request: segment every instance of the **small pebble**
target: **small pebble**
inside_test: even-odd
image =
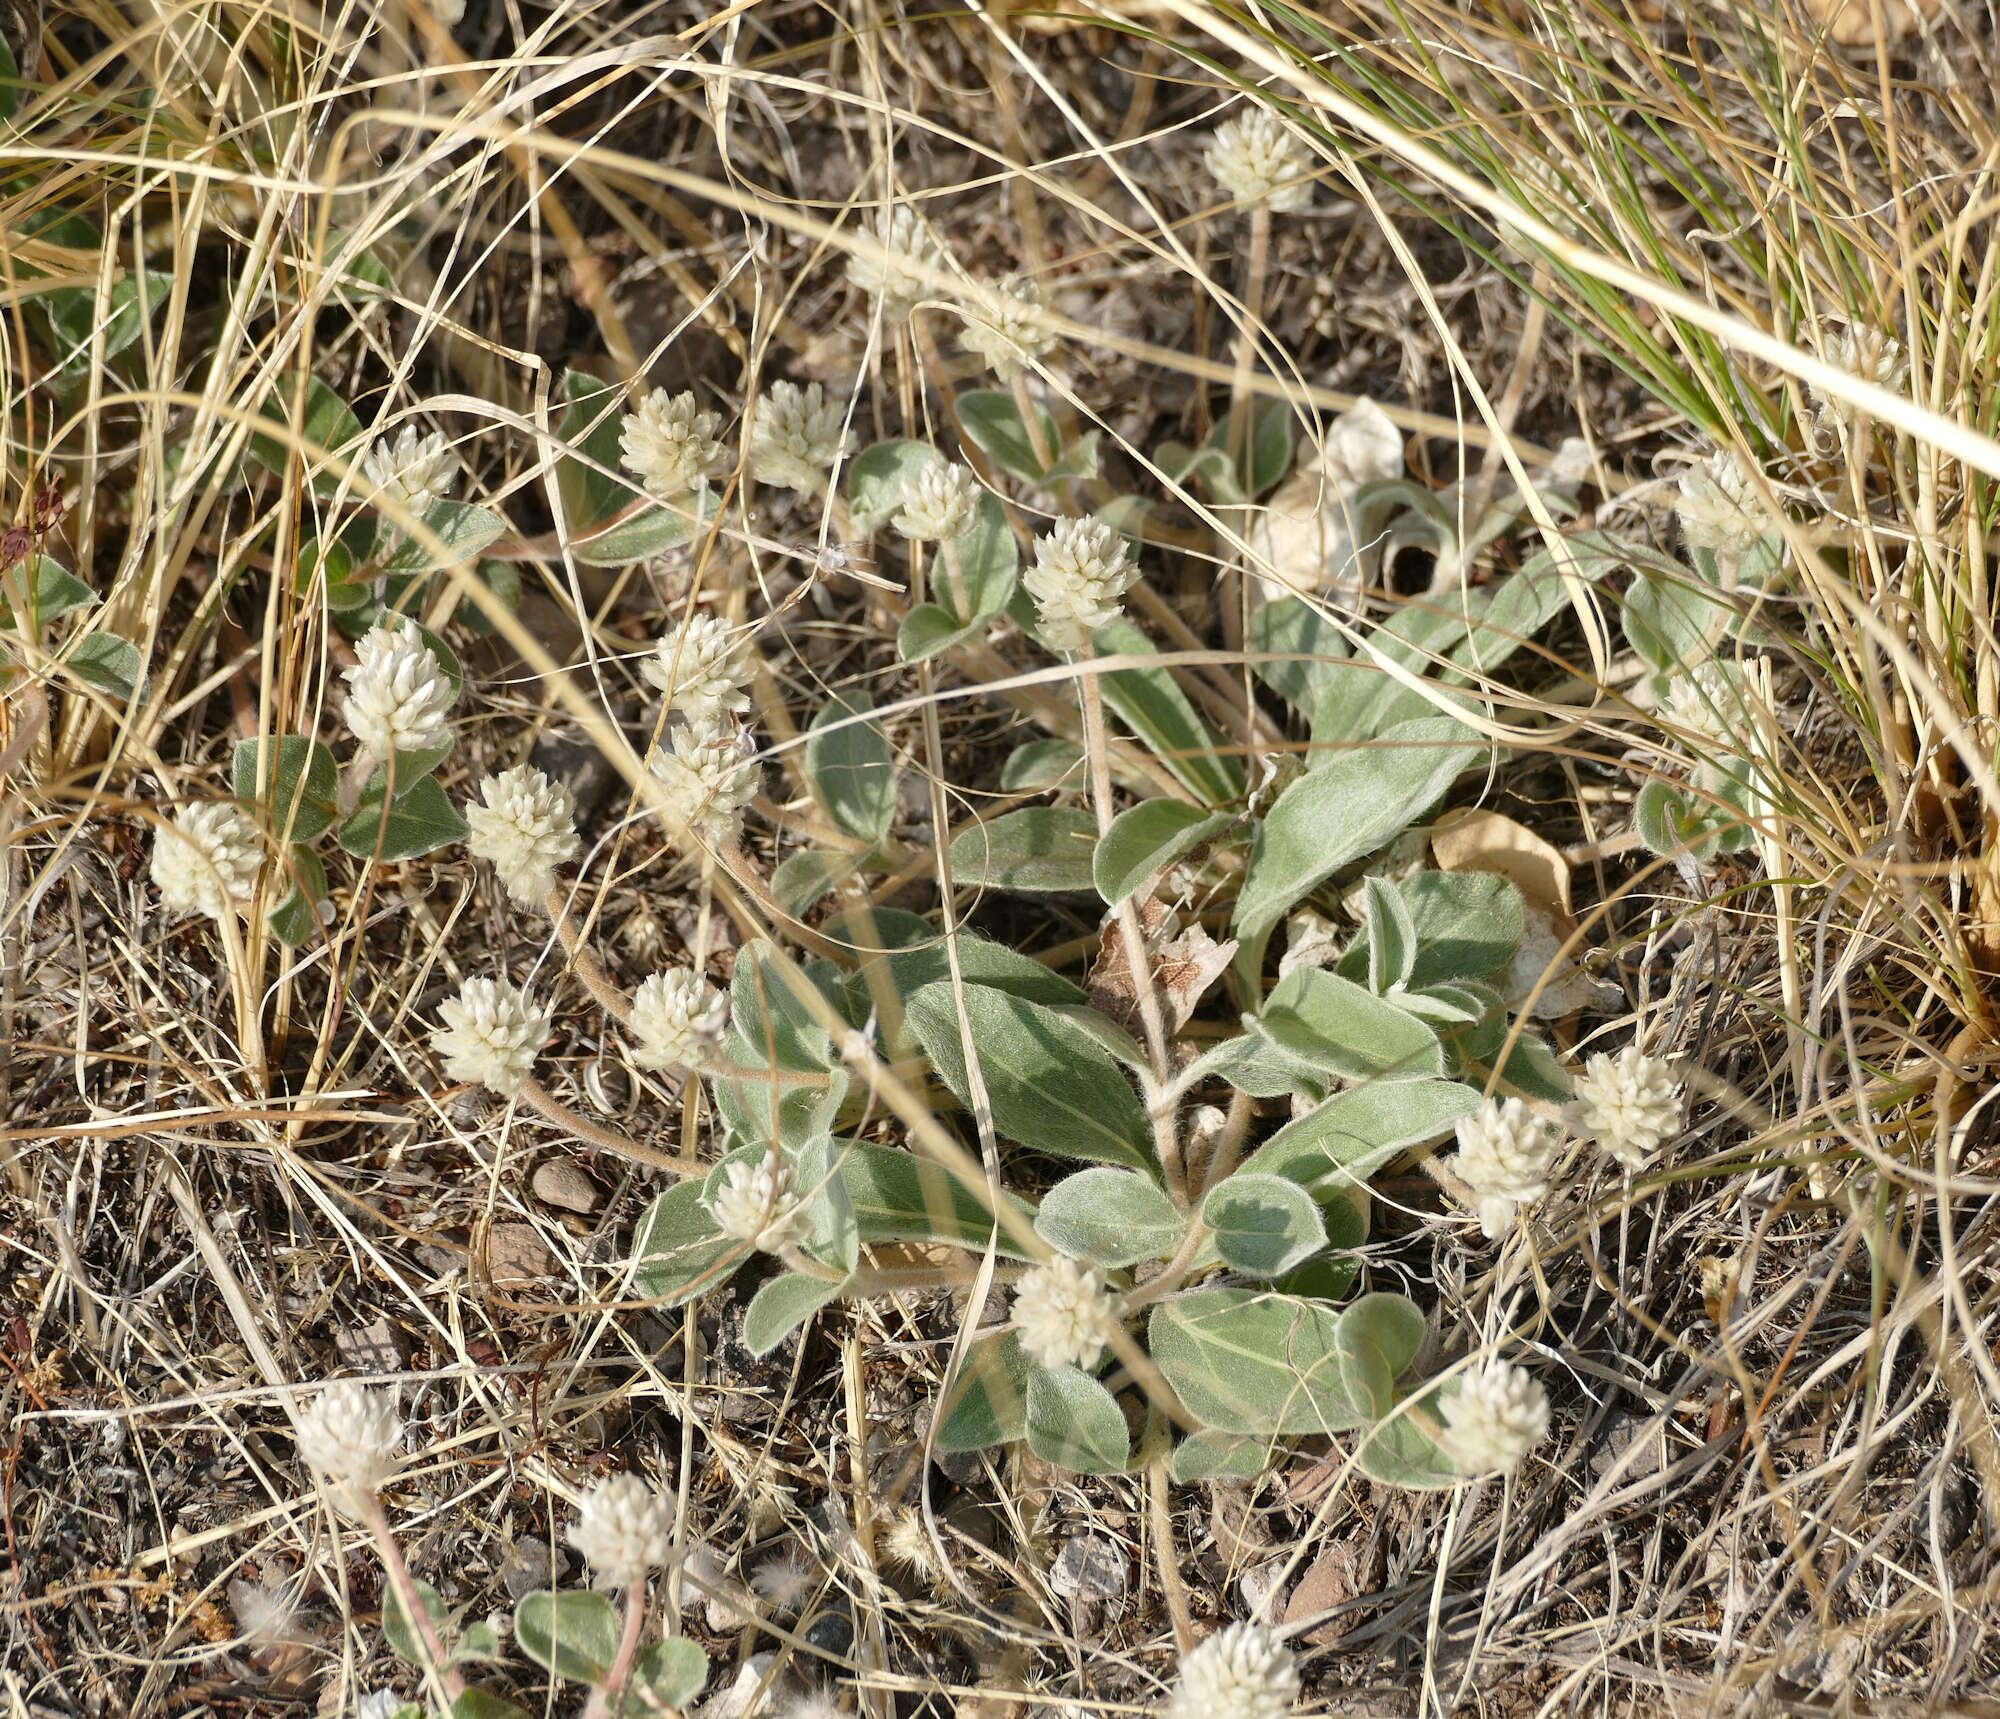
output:
[[[603,1202],[602,1190],[576,1159],[555,1156],[543,1162],[533,1173],[530,1186],[536,1198],[548,1205],[564,1210],[587,1214],[595,1212]]]

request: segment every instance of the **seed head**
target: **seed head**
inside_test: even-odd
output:
[[[447,717],[455,698],[454,687],[413,621],[399,617],[378,623],[356,645],[356,664],[342,672],[350,690],[343,707],[344,718],[364,748],[378,760],[387,760],[393,753],[428,750],[451,743]]]
[[[319,1478],[336,1510],[352,1520],[364,1517],[369,1502],[401,1463],[397,1451],[404,1434],[390,1395],[346,1380],[327,1388],[296,1418],[295,1433],[299,1454]]]
[[[891,523],[902,536],[913,541],[956,541],[971,526],[981,488],[974,474],[965,465],[936,459],[922,466],[905,484],[901,504]]]
[[[1444,1398],[1440,1407],[1445,1423],[1438,1442],[1462,1473],[1469,1476],[1494,1472],[1512,1472],[1547,1433],[1551,1410],[1543,1388],[1526,1370],[1495,1359],[1464,1373],[1457,1393]]]
[[[219,921],[235,902],[252,894],[264,858],[258,826],[231,801],[203,801],[182,806],[156,833],[150,871],[166,911],[176,914],[197,913]]]
[[[623,1588],[645,1580],[651,1569],[669,1562],[674,1547],[672,1501],[657,1493],[638,1476],[629,1473],[612,1476],[584,1495],[568,1540],[586,1560],[600,1585]]]
[[[698,1069],[708,1058],[727,1026],[728,1002],[693,968],[685,968],[653,974],[641,984],[634,997],[629,1025],[639,1043],[633,1054],[640,1066],[651,1069]]]
[[[446,1000],[438,1010],[444,1025],[430,1036],[433,1049],[441,1056],[446,1073],[455,1080],[481,1084],[503,1097],[513,1097],[532,1073],[537,1051],[548,1035],[550,1019],[535,1009],[522,991],[502,981],[476,977],[466,981],[458,997]]]
[[[1016,1287],[1012,1317],[1023,1351],[1030,1359],[1050,1368],[1071,1365],[1086,1367],[1095,1362],[1119,1324],[1103,1273],[1062,1254],[1025,1272]]]
[[[692,391],[670,396],[656,388],[624,419],[621,429],[621,463],[638,476],[648,492],[660,500],[674,501],[698,487],[723,450],[714,436],[720,421],[717,413],[701,410]]]
[[[1182,1661],[1180,1679],[1165,1711],[1165,1719],[1286,1719],[1297,1699],[1301,1682],[1291,1653],[1256,1624],[1238,1622],[1210,1636]]]
[[[823,1579],[823,1573],[802,1546],[795,1543],[784,1550],[758,1563],[751,1573],[750,1586],[777,1614],[795,1613],[817,1591]]]
[[[748,1242],[762,1251],[775,1252],[802,1239],[811,1225],[807,1203],[796,1187],[790,1165],[781,1159],[774,1167],[768,1154],[754,1162],[739,1161],[728,1166],[707,1205],[711,1215],[724,1236]]]
[[[1600,1147],[1631,1171],[1642,1168],[1681,1124],[1682,1087],[1668,1061],[1645,1054],[1637,1045],[1629,1045],[1615,1054],[1595,1054],[1587,1060],[1586,1071],[1573,1082],[1575,1101],[1570,1110],[1571,1124],[1579,1134],[1594,1138]]]
[[[815,382],[802,388],[788,381],[773,382],[758,399],[752,423],[749,448],[750,473],[758,482],[790,489],[803,496],[815,495],[825,488],[831,468],[848,450],[851,442],[840,403],[825,401],[822,386]]]
[[[1266,203],[1274,212],[1294,212],[1308,206],[1312,197],[1311,158],[1296,134],[1265,108],[1251,107],[1219,125],[1204,155],[1204,164],[1213,178],[1246,210]]]
[[[1089,648],[1092,634],[1118,617],[1122,610],[1122,597],[1138,577],[1138,568],[1123,537],[1113,527],[1097,519],[1063,518],[1035,542],[1035,564],[1024,573],[1021,581],[1037,602],[1044,639],[1055,651],[1080,652]]]
[[[570,860],[581,845],[574,827],[574,801],[567,787],[550,781],[540,770],[524,764],[485,778],[479,786],[483,804],[468,803],[464,814],[470,831],[469,844],[474,856],[490,861],[512,900],[525,905],[539,904],[554,885],[554,868]]]
[[[414,425],[404,424],[392,444],[387,438],[375,440],[362,459],[362,472],[378,504],[399,505],[421,519],[435,502],[448,494],[455,481],[459,463],[456,456],[448,450],[443,432],[420,437]]]
[[[1459,1151],[1451,1165],[1472,1193],[1483,1231],[1489,1239],[1498,1239],[1511,1227],[1518,1207],[1541,1198],[1548,1190],[1548,1178],[1563,1139],[1560,1127],[1534,1114],[1519,1097],[1498,1101],[1488,1098],[1475,1113],[1456,1124]]]
[[[750,708],[747,640],[733,633],[727,623],[717,616],[696,610],[678,628],[660,638],[654,657],[640,667],[644,678],[667,695],[668,709],[680,713],[695,730],[719,730],[727,714],[744,712]]]
[[[926,273],[945,270],[950,258],[932,225],[908,205],[897,205],[877,215],[871,235],[882,256],[865,256],[858,251],[849,254],[845,271],[851,283],[881,300],[883,322],[893,325],[904,321],[918,302],[936,290]]]
[[[740,840],[744,810],[761,787],[761,769],[755,762],[755,742],[747,732],[683,725],[673,729],[669,746],[656,748],[648,761],[676,815],[697,837],[716,848],[732,847]]]
[[[1044,303],[1039,288],[1025,276],[1010,275],[977,299],[969,299],[963,307],[965,321],[960,337],[960,347],[985,361],[1001,381],[1011,381],[1023,368],[1043,356],[1057,344],[1057,337],[1040,325],[1037,315]]]

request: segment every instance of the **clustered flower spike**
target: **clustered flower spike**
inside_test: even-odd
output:
[[[1722,753],[1739,754],[1745,750],[1749,726],[1749,712],[1739,678],[1723,661],[1711,658],[1678,675],[1669,684],[1659,712],[1673,728],[1683,731],[1697,747],[1707,745]]]
[[[1909,360],[1899,339],[1876,328],[1851,326],[1834,335],[1824,343],[1824,355],[1828,364],[1896,393],[1904,392],[1909,378]],[[1822,434],[1831,433],[1837,425],[1851,430],[1858,416],[1854,408],[1814,384],[1808,384],[1807,393],[1816,408],[1815,427]]]
[[[1266,204],[1275,212],[1294,212],[1308,206],[1312,196],[1311,157],[1296,134],[1265,108],[1252,107],[1219,125],[1202,159],[1211,176],[1246,209]]]
[[[851,442],[840,403],[826,401],[821,384],[814,382],[802,388],[788,381],[775,381],[758,398],[752,422],[748,456],[752,476],[760,483],[789,488],[800,495],[812,496],[824,489],[832,465],[848,451]]]
[[[663,389],[655,389],[621,425],[621,463],[638,476],[648,492],[661,500],[674,501],[698,487],[723,450],[715,435],[720,420],[717,413],[701,410],[692,391],[669,396]]]
[[[728,1166],[707,1205],[712,1218],[725,1236],[748,1242],[762,1251],[775,1252],[802,1239],[809,1229],[810,1216],[807,1204],[796,1186],[790,1165],[780,1159],[775,1167],[768,1155],[753,1162],[739,1161]]]
[[[1111,526],[1097,519],[1065,518],[1056,521],[1051,531],[1035,540],[1035,564],[1023,573],[1022,583],[1038,604],[1042,634],[1052,649],[1078,653],[1089,648],[1093,633],[1119,616],[1124,594],[1136,580],[1139,570],[1123,537]]]
[[[455,480],[459,461],[447,447],[445,434],[438,432],[421,438],[414,425],[405,424],[392,443],[385,438],[374,441],[362,459],[362,472],[378,503],[399,505],[421,519],[436,501],[448,494]]]
[[[968,466],[940,459],[924,464],[904,486],[900,508],[891,521],[901,536],[913,541],[955,541],[971,526],[981,489],[977,479]]]
[[[649,1069],[700,1068],[722,1036],[728,1017],[728,1002],[696,969],[684,968],[650,975],[639,987],[633,999],[629,1025],[639,1044],[633,1054],[638,1065]]]
[[[1511,1226],[1519,1207],[1541,1198],[1548,1190],[1548,1178],[1563,1139],[1560,1127],[1534,1114],[1519,1097],[1498,1101],[1488,1098],[1474,1115],[1460,1119],[1456,1126],[1459,1151],[1451,1165],[1471,1193],[1484,1233],[1490,1239],[1499,1239]]]
[[[1575,1100],[1569,1115],[1576,1132],[1594,1138],[1600,1147],[1629,1170],[1640,1170],[1681,1125],[1682,1087],[1670,1063],[1629,1045],[1615,1054],[1597,1053],[1588,1059],[1585,1072],[1573,1081]]]
[[[513,1097],[532,1073],[536,1055],[549,1030],[550,1020],[534,1008],[524,992],[503,981],[477,977],[467,980],[457,997],[440,1004],[439,1015],[445,1025],[430,1036],[432,1045],[442,1059],[446,1073],[455,1080],[483,1085],[503,1097]]]
[[[667,695],[668,708],[681,714],[694,729],[705,732],[718,730],[726,715],[749,710],[747,641],[735,634],[725,621],[708,613],[694,612],[676,630],[660,639],[653,659],[640,666],[644,678]]]
[[[1016,1287],[1012,1318],[1025,1354],[1046,1367],[1087,1366],[1097,1360],[1119,1323],[1102,1271],[1085,1267],[1069,1256],[1058,1255],[1024,1273]]]
[[[1684,540],[1690,547],[1739,556],[1775,527],[1756,484],[1731,450],[1718,450],[1703,464],[1691,466],[1681,474],[1676,512]]]
[[[669,746],[656,748],[648,761],[675,814],[696,836],[717,848],[733,847],[741,836],[743,812],[761,786],[761,770],[755,761],[755,740],[746,732],[729,733],[680,725],[674,729]]]
[[[1040,325],[1037,315],[1044,303],[1039,288],[1025,276],[1011,275],[989,289],[986,296],[968,301],[964,308],[965,321],[959,341],[964,350],[982,359],[1001,381],[1011,381],[1021,370],[1053,348],[1058,338]]]
[[[902,323],[920,301],[937,290],[925,271],[943,271],[948,265],[948,256],[938,235],[929,222],[907,205],[898,205],[877,215],[870,237],[885,255],[880,258],[851,251],[846,262],[846,276],[851,283],[881,300],[883,320],[890,324]]]
[[[1526,1370],[1496,1359],[1473,1368],[1463,1375],[1458,1393],[1445,1397],[1440,1407],[1445,1423],[1437,1441],[1461,1472],[1469,1476],[1497,1472],[1513,1472],[1547,1433],[1551,1411],[1544,1389]]]
[[[403,1426],[395,1414],[392,1396],[345,1380],[326,1389],[297,1417],[295,1433],[299,1454],[320,1479],[337,1511],[357,1521],[365,1515],[369,1503],[399,1465]]]
[[[343,706],[344,718],[364,748],[378,760],[387,760],[394,752],[422,751],[448,745],[451,737],[447,717],[455,698],[454,687],[413,621],[401,617],[375,624],[356,646],[357,663],[342,672],[350,690]]]
[[[581,843],[574,827],[574,801],[567,787],[550,781],[540,770],[524,764],[485,778],[479,787],[483,803],[467,803],[464,814],[470,832],[468,842],[474,856],[490,861],[511,898],[524,906],[541,903],[555,883],[554,868],[572,858]]]
[[[1300,1679],[1291,1652],[1255,1623],[1232,1623],[1200,1643],[1182,1662],[1179,1680],[1165,1711],[1165,1719],[1286,1719],[1299,1695]]]
[[[666,1564],[673,1554],[673,1504],[638,1477],[630,1473],[613,1476],[582,1496],[578,1518],[570,1531],[569,1541],[586,1560],[601,1585],[623,1588],[644,1580],[652,1568]]]
[[[262,864],[263,849],[258,826],[235,805],[225,800],[186,804],[156,834],[150,872],[159,889],[162,905],[172,914],[198,913],[219,921],[235,902],[252,894]]]

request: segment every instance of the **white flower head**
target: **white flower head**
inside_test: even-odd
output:
[[[1719,449],[1703,464],[1691,466],[1681,474],[1676,512],[1685,542],[1691,547],[1734,556],[1744,552],[1777,527],[1753,479],[1730,449]]]
[[[720,420],[716,412],[701,410],[692,391],[669,396],[663,389],[655,389],[623,421],[620,434],[622,465],[636,474],[651,495],[672,502],[698,487],[723,450],[715,434]]]
[[[1460,1471],[1468,1476],[1513,1471],[1547,1434],[1551,1409],[1544,1389],[1526,1370],[1496,1359],[1470,1368],[1461,1378],[1458,1392],[1444,1397],[1440,1405],[1445,1424],[1437,1441]]]
[[[1598,1145],[1630,1171],[1642,1168],[1681,1124],[1682,1086],[1669,1061],[1645,1054],[1637,1045],[1629,1045],[1614,1054],[1597,1053],[1588,1059],[1585,1072],[1573,1081],[1575,1100],[1569,1112],[1572,1125],[1579,1134],[1594,1138]]]
[[[1202,158],[1209,173],[1244,209],[1266,204],[1275,212],[1293,212],[1309,206],[1312,194],[1312,158],[1297,135],[1266,108],[1251,107],[1219,124]]]
[[[852,439],[845,427],[844,410],[838,401],[826,401],[821,384],[814,382],[802,388],[788,381],[775,381],[758,397],[752,421],[748,454],[751,475],[760,483],[789,488],[800,495],[813,496],[825,488],[831,468],[848,450]]]
[[[644,1580],[652,1568],[669,1562],[674,1546],[673,1503],[635,1474],[614,1475],[583,1495],[568,1541],[585,1559],[600,1585],[623,1588]]]
[[[667,695],[668,708],[681,714],[697,731],[718,729],[725,715],[750,709],[747,640],[735,633],[721,617],[697,611],[659,641],[653,659],[641,664],[642,677]]]
[[[356,646],[357,663],[342,672],[350,690],[343,704],[343,716],[363,747],[378,760],[387,760],[393,753],[430,750],[451,743],[448,714],[455,699],[454,686],[413,621],[398,617],[376,623]]]
[[[203,801],[183,806],[156,832],[150,870],[165,909],[173,914],[198,913],[219,921],[234,903],[252,894],[263,862],[263,846],[257,824],[230,801]]]
[[[809,1204],[796,1185],[791,1166],[781,1158],[774,1166],[768,1154],[753,1162],[741,1161],[730,1164],[707,1202],[710,1214],[724,1235],[750,1243],[762,1251],[775,1252],[804,1238],[810,1227]]]
[[[1038,605],[1042,634],[1052,649],[1077,653],[1088,648],[1095,630],[1110,623],[1121,613],[1123,596],[1140,572],[1124,538],[1111,526],[1097,519],[1063,518],[1035,542],[1035,563],[1022,575],[1022,582]]]
[[[468,843],[475,857],[489,860],[512,899],[526,906],[542,902],[554,884],[554,868],[572,858],[581,844],[574,828],[574,802],[569,790],[525,763],[485,778],[479,786],[483,803],[468,803],[463,812],[470,831]]]
[[[723,1035],[728,1019],[728,1001],[693,967],[652,974],[640,985],[634,997],[629,1025],[639,1044],[632,1055],[640,1066],[653,1069],[701,1067]]]
[[[1670,681],[1659,711],[1669,725],[1684,732],[1685,741],[1697,750],[1741,755],[1749,748],[1752,719],[1740,674],[1731,665],[1712,657]]]
[[[1301,1683],[1291,1652],[1255,1623],[1232,1623],[1200,1643],[1182,1662],[1179,1680],[1165,1710],[1165,1719],[1286,1719],[1298,1697]]]
[[[443,1027],[431,1034],[431,1045],[441,1057],[446,1073],[455,1080],[483,1085],[503,1097],[513,1097],[532,1073],[537,1052],[549,1033],[550,1019],[534,1008],[524,992],[504,982],[476,976],[467,980],[456,998],[448,999],[438,1008]]]
[[[345,1380],[326,1389],[296,1418],[295,1435],[299,1454],[319,1478],[336,1510],[350,1519],[361,1520],[369,1502],[399,1465],[403,1426],[396,1415],[392,1395]]]
[[[466,9],[466,0],[426,0],[426,7],[446,29],[455,29],[463,20]]]
[[[905,484],[899,509],[891,521],[898,532],[911,541],[956,541],[971,526],[981,488],[972,470],[961,464],[940,459],[925,463]]]
[[[934,227],[911,207],[900,204],[877,214],[870,236],[881,256],[850,251],[845,271],[849,282],[880,299],[884,322],[895,325],[906,319],[918,302],[937,291],[929,274],[947,269],[950,259]]]
[[[1024,1273],[1016,1287],[1011,1318],[1023,1350],[1030,1359],[1050,1368],[1067,1365],[1088,1366],[1096,1360],[1120,1324],[1101,1269],[1085,1267],[1069,1256],[1057,1255]]]
[[[459,461],[448,448],[443,432],[420,437],[415,425],[404,424],[392,444],[386,437],[373,442],[362,459],[362,472],[378,504],[399,505],[421,519],[435,502],[448,494],[455,481]]]
[[[1003,382],[1009,380],[1056,345],[1058,337],[1040,325],[1038,315],[1044,303],[1039,288],[1025,276],[1011,275],[963,305],[964,322],[959,341],[964,350],[982,359]]]
[[[1477,1112],[1458,1121],[1456,1128],[1459,1151],[1450,1164],[1471,1193],[1484,1233],[1490,1239],[1498,1239],[1510,1228],[1519,1207],[1541,1198],[1548,1190],[1550,1173],[1564,1137],[1560,1126],[1535,1115],[1519,1097],[1498,1101],[1488,1098]]]
[[[718,848],[734,846],[741,836],[743,811],[761,787],[761,770],[755,761],[755,741],[747,731],[731,732],[685,724],[674,729],[669,746],[655,748],[649,762],[676,816],[699,838]]]
[[[1899,394],[1906,389],[1910,371],[1908,356],[1897,338],[1873,327],[1850,325],[1826,340],[1822,350],[1827,364]],[[1823,434],[1830,433],[1838,426],[1851,430],[1861,415],[1853,408],[1815,384],[1807,384],[1808,395],[1816,408],[1814,427]]]

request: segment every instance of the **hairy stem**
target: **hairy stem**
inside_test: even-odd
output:
[[[662,1153],[641,1145],[622,1133],[593,1123],[565,1105],[537,1081],[531,1078],[523,1082],[518,1095],[544,1117],[576,1135],[590,1145],[636,1162],[682,1175],[706,1175],[711,1167],[698,1161]]]
[[[581,929],[569,915],[566,896],[560,888],[553,888],[546,894],[545,907],[574,971],[587,990],[605,1011],[622,1024],[630,1022],[631,1003],[585,940]]]
[[[648,1583],[643,1575],[626,1588],[622,1634],[616,1656],[602,1684],[593,1687],[585,1711],[585,1719],[605,1719],[618,1710],[619,1700],[631,1675],[648,1609]]]
[[[377,1545],[387,1578],[424,1647],[428,1662],[423,1668],[427,1680],[435,1683],[448,1710],[464,1694],[464,1682],[458,1672],[447,1664],[448,1655],[436,1627],[416,1590],[415,1582],[403,1558],[378,1495],[368,1493],[365,1520]]]

